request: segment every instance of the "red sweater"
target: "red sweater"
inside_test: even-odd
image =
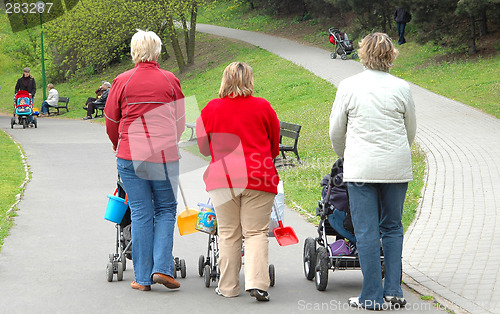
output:
[[[219,188],[235,187],[263,191],[277,194],[277,186],[279,179],[273,160],[279,153],[280,124],[275,111],[266,99],[249,96],[245,97],[228,98],[230,97],[213,99],[206,105],[197,121],[196,132],[200,152],[206,156],[211,155],[212,160],[204,175],[204,179],[207,191]]]
[[[114,80],[107,99],[104,112],[106,117],[106,127],[108,135],[113,145],[117,146],[117,157],[124,159],[165,163],[179,160],[178,143],[185,127],[185,117],[184,98],[179,81],[171,72],[160,69],[157,62],[140,62],[132,69],[117,76]]]

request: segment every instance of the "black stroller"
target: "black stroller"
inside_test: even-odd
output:
[[[358,57],[356,50],[354,49],[352,41],[348,39],[348,35],[344,32],[337,28],[331,27],[329,30],[329,40],[333,47],[333,51],[330,56],[333,60],[339,55],[342,60],[346,60],[348,55],[351,55],[352,59],[354,59]]]
[[[359,258],[356,251],[356,239],[350,215],[347,188],[343,180],[343,162],[340,158],[332,165],[331,173],[325,176],[321,183],[323,187],[322,197],[318,204],[317,215],[321,218],[317,230],[319,236],[315,238],[309,237],[304,241],[303,262],[305,276],[309,280],[315,279],[316,286],[317,290],[324,291],[328,283],[328,272],[330,269],[334,270],[360,269]],[[381,253],[382,273],[382,278],[384,275],[384,258]],[[332,243],[329,242],[328,236],[335,237],[336,241]]]
[[[130,208],[127,208],[124,216],[120,223],[116,223],[116,232],[115,253],[110,253],[108,263],[106,269],[107,282],[112,282],[115,273],[117,276],[117,281],[123,281],[123,273],[126,269],[127,259],[132,261],[132,251],[131,228],[131,215]],[[184,259],[179,259],[178,257],[174,257],[174,272],[173,274],[176,279],[178,270],[182,278],[186,278],[186,264]],[[126,193],[120,178],[118,178],[116,192],[115,190],[115,195],[123,199],[126,199]]]

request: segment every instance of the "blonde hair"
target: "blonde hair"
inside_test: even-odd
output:
[[[53,89],[54,87],[55,86],[51,83],[49,83],[47,87],[50,89]]]
[[[161,40],[157,34],[151,31],[145,31],[138,29],[131,39],[131,54],[133,62],[136,64],[140,62],[157,61],[161,51],[161,47],[162,43]]]
[[[254,93],[253,70],[248,64],[241,62],[234,62],[229,64],[224,71],[219,92],[219,97],[222,98],[227,96],[233,98],[239,96],[250,96]]]
[[[364,37],[361,42],[358,51],[361,63],[367,68],[374,70],[378,70],[388,72],[393,65],[394,61],[398,55],[398,50],[396,49],[392,40],[386,33],[373,33]]]

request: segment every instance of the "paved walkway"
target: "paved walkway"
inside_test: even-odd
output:
[[[412,84],[412,91],[416,103],[418,130],[417,141],[427,155],[427,176],[421,204],[416,220],[406,233],[403,254],[405,274],[421,285],[455,304],[461,309],[474,313],[498,313],[500,304],[500,120],[460,103],[436,94]],[[361,64],[351,60],[345,61],[338,59],[330,60],[329,51],[299,44],[295,42],[262,34],[207,25],[197,24],[198,31],[209,33],[244,41],[260,47],[291,61],[336,85],[343,79],[363,70]]]

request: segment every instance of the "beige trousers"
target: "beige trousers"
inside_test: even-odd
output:
[[[244,250],[245,262],[244,272],[245,278],[245,290],[258,289],[267,291],[270,283],[268,264],[268,236],[270,216],[275,195],[271,193],[247,189],[238,191],[227,188],[208,191],[214,205],[217,218],[217,224],[219,240],[219,267],[221,272],[218,287],[221,293],[227,297],[238,296],[240,291],[239,276],[241,265],[242,238],[246,241]]]

